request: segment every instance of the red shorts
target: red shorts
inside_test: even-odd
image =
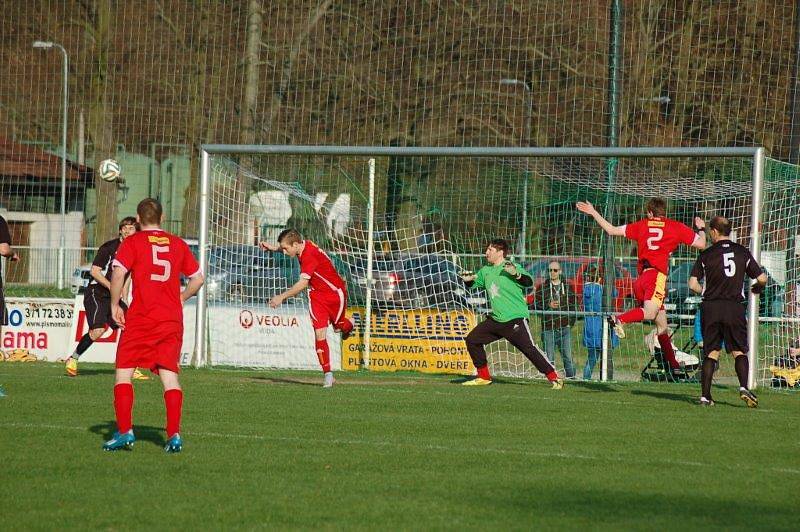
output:
[[[178,373],[183,334],[183,324],[179,322],[154,322],[144,321],[126,323],[126,327],[121,336],[116,355],[116,368],[146,368],[157,374],[160,367]]]
[[[647,301],[651,301],[658,305],[659,310],[663,308],[663,304],[666,297],[666,286],[667,276],[655,269],[651,268],[641,273],[633,284],[634,297],[641,303]]]
[[[346,306],[346,293],[340,290],[336,292],[327,292],[309,291],[310,307],[310,315],[314,329],[318,329],[327,328],[329,323],[335,325],[345,316]]]

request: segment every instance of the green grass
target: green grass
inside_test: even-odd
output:
[[[403,374],[342,373],[334,390],[322,390],[318,373],[277,371],[186,370],[182,376],[186,397],[183,427],[184,453],[165,456],[161,386],[155,381],[137,382],[134,418],[138,440],[133,452],[106,453],[99,449],[113,429],[112,372],[108,366],[85,364],[78,379],[63,377],[60,363],[0,364],[0,381],[8,396],[0,399],[0,433],[3,529],[239,529],[243,528],[428,529],[456,528],[481,529],[795,529],[800,481],[800,413],[797,396],[762,390],[760,409],[746,409],[733,388],[714,388],[717,406],[707,410],[694,405],[696,386],[669,384],[573,384],[558,392],[541,382],[506,380],[490,387],[466,388],[455,384],[452,377]]]
[[[51,298],[74,299],[75,296],[71,293],[70,288],[65,288],[60,290],[56,287],[51,285],[38,285],[16,284],[9,283],[5,287],[5,297],[11,298],[34,297]]]

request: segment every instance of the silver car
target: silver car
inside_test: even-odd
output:
[[[70,289],[73,295],[83,294],[91,278],[91,264],[86,264],[78,267],[73,271]]]

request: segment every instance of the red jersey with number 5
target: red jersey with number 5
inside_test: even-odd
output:
[[[162,322],[183,322],[180,279],[181,275],[191,277],[199,273],[200,269],[188,246],[181,238],[162,230],[142,230],[125,239],[119,246],[113,265],[131,272],[133,291],[133,299],[126,316],[128,323],[144,319]]]
[[[682,223],[663,217],[656,217],[643,219],[625,226],[625,238],[637,241],[638,255],[637,273],[641,274],[646,268],[653,268],[667,275],[669,258],[672,252],[681,244],[692,245],[697,236],[692,229]]]
[[[329,256],[310,240],[305,240],[305,246],[303,251],[298,257],[300,264],[300,276],[309,280],[309,284],[311,292],[316,292],[320,295],[335,295],[340,289],[342,292],[346,291],[345,283],[336,271]]]

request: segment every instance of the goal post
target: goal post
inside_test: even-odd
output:
[[[378,293],[374,268],[383,269],[381,253],[415,258],[430,252],[458,269],[478,269],[486,242],[491,238],[513,236],[516,259],[528,268],[556,256],[581,267],[602,262],[603,252],[597,230],[570,210],[582,194],[603,202],[604,197],[620,198],[610,221],[618,225],[635,220],[634,213],[650,195],[662,195],[680,208],[683,216],[692,211],[707,219],[717,207],[733,213],[754,257],[760,261],[764,170],[766,162],[763,148],[535,148],[317,146],[202,144],[200,175],[200,259],[204,272],[209,272],[210,255],[220,246],[253,245],[267,230],[252,219],[268,219],[274,206],[269,198],[292,205],[292,221],[318,219],[314,230],[340,251],[355,292],[361,282],[367,298],[357,304],[385,313],[385,294]],[[215,365],[212,343],[221,341],[209,335],[209,285],[198,293],[194,365]],[[755,295],[748,294],[748,335],[750,343],[750,383],[754,386],[758,380],[759,305]],[[348,203],[350,217],[332,237],[331,219],[336,219],[333,195],[344,189],[364,201]],[[467,306],[468,297],[432,293],[419,304],[430,312]],[[413,185],[404,184],[415,196],[410,214],[392,205],[392,181],[400,175]],[[604,329],[600,377],[613,379],[610,365],[611,339]],[[534,310],[539,317],[554,314],[578,320],[598,314],[575,308],[568,311]],[[620,161],[617,181],[609,186],[598,172],[612,158]],[[609,240],[620,275],[625,274],[624,244]],[[416,217],[424,206],[426,216],[400,229],[396,216]],[[573,235],[555,237],[552,247],[547,239],[559,225],[576,231]],[[264,201],[243,221],[234,221],[235,215],[251,209],[258,196]],[[429,293],[441,272],[421,281]],[[380,189],[386,208],[375,202],[375,187]],[[419,291],[413,300],[403,301],[407,310],[419,302]],[[369,342],[363,350],[363,363],[369,363]],[[373,316],[364,321],[367,334],[375,321]],[[511,367],[526,367],[525,361],[511,363]],[[470,189],[485,189],[485,195],[466,191]],[[246,156],[247,167],[239,166],[237,161]],[[602,308],[602,316],[619,309]],[[629,348],[630,352],[643,350],[643,345]],[[616,350],[614,360],[627,356]],[[257,284],[254,276],[243,282]],[[526,368],[522,376],[535,376]],[[397,201],[410,202],[402,194]],[[442,222],[430,223],[437,215]],[[259,365],[245,360],[242,365]],[[481,312],[469,307],[476,316]]]

